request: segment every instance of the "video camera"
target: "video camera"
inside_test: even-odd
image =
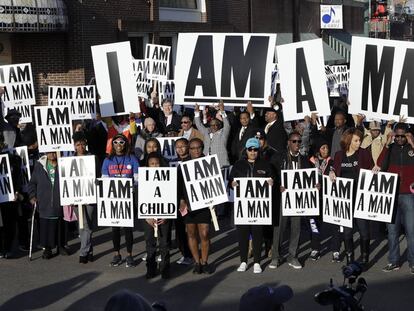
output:
[[[364,278],[359,277],[363,270],[361,266],[358,263],[354,262],[346,266],[342,267],[342,273],[344,277],[343,285],[339,287],[333,285],[333,281],[331,278],[329,288],[319,293],[315,294],[314,298],[317,303],[321,305],[332,305],[334,311],[340,311],[344,310],[351,311],[365,310],[361,302],[363,296],[367,289],[367,284]],[[355,288],[353,285],[356,283]]]

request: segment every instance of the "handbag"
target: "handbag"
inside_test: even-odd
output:
[[[74,207],[71,205],[64,205],[63,208],[63,217],[65,221],[69,222],[73,222],[78,220],[74,211]]]

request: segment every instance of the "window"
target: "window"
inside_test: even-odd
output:
[[[197,9],[197,0],[160,0],[160,7],[176,8],[187,9]]]
[[[132,55],[134,59],[143,59],[144,57],[144,42],[143,37],[139,36],[137,37],[130,37],[128,38],[130,42]]]

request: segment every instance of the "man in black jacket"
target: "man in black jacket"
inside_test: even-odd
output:
[[[265,118],[266,124],[264,128],[264,131],[266,135],[268,145],[275,149],[279,151],[286,150],[287,133],[284,128],[283,121],[283,117],[281,111],[281,106],[279,105],[273,106],[275,107],[265,109]]]

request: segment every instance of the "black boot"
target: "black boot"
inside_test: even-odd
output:
[[[360,248],[361,250],[361,265],[363,265],[364,269],[366,269],[368,265],[369,261],[370,247],[370,240],[361,240]]]
[[[354,245],[352,237],[351,239],[345,239],[344,241],[346,256],[346,264],[348,265],[353,262],[354,262]]]
[[[147,279],[151,279],[155,277],[157,274],[157,264],[155,260],[155,258],[149,259],[151,258],[147,258],[147,264],[146,262],[147,270],[146,277]]]

